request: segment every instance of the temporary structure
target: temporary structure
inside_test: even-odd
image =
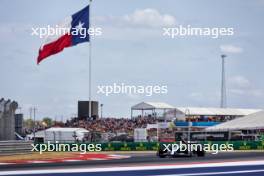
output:
[[[260,111],[246,116],[245,117],[241,117],[227,122],[221,123],[221,124],[206,128],[206,131],[223,131],[242,130],[251,130],[264,129],[264,111]]]

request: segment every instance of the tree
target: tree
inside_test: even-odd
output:
[[[24,119],[24,124],[26,128],[31,129],[33,128],[33,120],[31,119],[26,119],[25,121]]]
[[[43,121],[47,127],[48,127],[52,126],[53,122],[53,120],[51,118],[47,117],[46,117],[42,119],[42,123]]]

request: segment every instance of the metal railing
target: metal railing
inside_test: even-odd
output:
[[[31,152],[32,146],[31,147],[32,142],[30,141],[0,141],[0,155],[9,155],[23,153],[27,153]]]

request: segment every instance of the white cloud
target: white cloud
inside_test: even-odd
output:
[[[176,24],[176,20],[174,16],[166,14],[162,14],[158,11],[156,9],[146,8],[148,9],[138,10],[137,10],[133,13],[129,15],[125,15],[124,18],[124,20],[135,25],[149,26],[151,27],[168,26],[172,26]]]
[[[189,98],[190,96],[191,98],[196,100],[200,100],[204,98],[204,95],[202,93],[198,92],[192,92],[189,94]]]
[[[145,8],[147,9],[135,10],[134,12],[126,14],[119,16],[108,15],[102,16],[97,16],[93,18],[93,22],[94,26],[102,28],[103,34],[97,38],[125,41],[129,40],[130,41],[142,41],[142,39],[146,40],[156,38],[160,38],[162,31],[162,27],[177,25],[175,17],[171,15],[167,14],[161,14],[157,9]]]
[[[260,97],[264,95],[264,91],[260,89],[254,89],[250,91],[251,95],[252,95],[256,97]]]
[[[144,27],[156,27],[171,26],[176,25],[176,20],[174,16],[167,14],[161,14],[158,10],[149,8],[144,9],[136,10],[133,13],[124,15],[120,17],[114,16],[98,16],[94,18],[95,22],[99,24],[109,24],[112,26],[116,26],[114,25],[125,27],[137,26]]]
[[[139,95],[135,94],[126,94],[127,96],[128,97],[133,100],[140,100],[141,97]]]
[[[245,95],[245,91],[241,89],[229,89],[228,91],[232,94],[241,95]]]
[[[28,35],[26,36],[31,36],[31,32],[32,25],[30,24],[12,23],[1,23],[0,26],[0,35],[1,41],[12,43],[13,42],[17,42],[17,38],[19,35],[23,36]]]
[[[228,82],[232,87],[241,88],[247,88],[251,86],[251,82],[246,78],[240,75],[236,76],[234,76],[229,78]]]
[[[159,38],[161,33],[160,30],[150,30],[146,28],[140,28],[134,29],[136,28],[130,27],[118,27],[116,26],[112,27],[108,27],[108,26],[103,28],[103,35],[97,37],[103,39],[108,39],[117,41],[142,41],[142,39],[146,40],[148,39]],[[136,33],[135,31],[136,30]]]
[[[253,88],[249,89],[241,89],[235,88],[233,89],[229,89],[228,92],[235,95],[244,96],[256,97],[260,97],[264,96],[264,94],[263,90]]]
[[[244,50],[240,47],[232,45],[221,45],[220,48],[222,52],[227,53],[242,53],[243,51]]]
[[[255,87],[252,82],[251,82],[246,78],[242,76],[238,75],[240,76],[235,76],[231,77],[228,81],[228,87],[230,87],[231,88],[227,90],[232,94],[233,94],[241,96],[247,96],[260,97],[264,95],[264,91],[260,89]]]

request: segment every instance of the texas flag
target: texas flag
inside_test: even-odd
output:
[[[55,26],[57,27],[45,37],[45,41],[43,45],[41,46],[39,50],[39,54],[37,60],[37,64],[39,64],[42,60],[63,50],[64,48],[76,45],[80,43],[87,42],[89,42],[89,36],[88,32],[89,26],[89,5],[84,8],[78,12],[67,18],[60,24]]]

